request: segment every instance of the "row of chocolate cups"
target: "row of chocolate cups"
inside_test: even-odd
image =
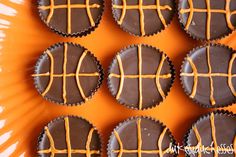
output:
[[[165,100],[171,88],[175,78],[175,71],[172,63],[167,55],[156,48],[148,45],[141,44],[129,46],[123,49],[114,57],[108,70],[108,87],[112,95],[116,98],[119,103],[124,105],[129,108],[134,109],[143,110],[152,108],[158,105]],[[71,43],[59,43],[47,49],[38,60],[35,67],[35,73],[33,74],[35,86],[39,93],[46,99],[52,102],[65,105],[79,105],[89,100],[101,85],[104,77],[102,66],[94,55],[87,49],[79,45]],[[180,74],[182,84],[186,94],[197,103],[204,107],[212,108],[221,107],[226,107],[235,103],[236,89],[236,52],[232,49],[223,45],[215,44],[209,44],[204,46],[198,47],[192,50],[183,61],[182,68]]]
[[[235,133],[236,129],[236,115],[227,111],[219,110],[202,116],[193,124],[184,137],[183,141],[183,145],[177,144],[170,130],[162,123],[154,118],[141,116],[137,117],[133,117],[128,119],[116,126],[111,134],[107,147],[107,153],[108,157],[126,157],[133,155],[141,157],[146,155],[164,157],[162,156],[176,157],[180,151],[184,151],[187,157],[192,157],[199,156],[203,157],[212,156],[221,156],[234,157],[236,154],[236,137]],[[102,151],[104,148],[101,136],[96,128],[89,122],[81,117],[73,116],[66,116],[57,118],[49,123],[42,131],[38,139],[38,154],[40,157],[53,156],[66,156],[82,155],[87,157],[96,156],[103,156]]]
[[[235,29],[236,13],[235,15],[236,7],[236,2],[228,0],[219,2],[218,0],[181,0],[178,3],[178,12],[179,20],[184,30],[193,38],[201,40],[213,40],[225,37]],[[40,17],[51,29],[59,34],[67,37],[70,36],[78,37],[84,36],[92,32],[99,25],[104,9],[104,0],[94,0],[74,1],[68,0],[66,1],[43,0],[38,0],[38,6]],[[149,36],[158,33],[166,28],[171,22],[177,9],[175,2],[175,0],[151,0],[147,1],[139,0],[112,0],[112,10],[113,16],[117,23],[123,30],[137,36]]]

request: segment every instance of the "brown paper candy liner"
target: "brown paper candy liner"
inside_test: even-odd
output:
[[[232,75],[235,70],[234,66],[236,54],[234,50],[228,46],[217,44],[209,43],[211,44],[206,44],[202,46],[197,47],[190,51],[185,58],[182,64],[180,72],[180,78],[182,86],[185,92],[194,102],[198,104],[202,107],[209,108],[213,108],[226,107],[236,103],[236,97],[232,94],[236,94],[234,90],[234,80]],[[228,93],[228,97],[225,96],[225,99],[221,100],[214,95],[220,90],[223,92]],[[221,87],[221,89],[215,87],[220,83],[225,83]],[[216,58],[219,54],[221,57]],[[205,88],[209,88],[209,91],[205,89]],[[217,62],[216,59],[221,59]],[[201,50],[205,48],[207,50]],[[202,56],[204,60],[201,60]],[[219,80],[223,78],[225,80]],[[211,54],[215,53],[215,55]],[[205,84],[203,84],[205,80]],[[210,96],[203,96],[208,95]]]
[[[73,106],[76,105],[80,105],[85,102],[92,98],[92,97],[100,87],[102,83],[103,79],[103,70],[101,65],[97,59],[90,51],[83,47],[77,44],[71,43],[57,43],[46,50],[39,58],[37,62],[35,67],[35,71],[33,75],[34,79],[34,83],[37,90],[45,99],[51,102],[63,105]]]
[[[200,155],[202,157],[215,156],[213,155],[221,156],[234,157],[236,153],[236,146],[235,148],[236,141],[236,137],[235,133],[236,129],[235,123],[236,125],[236,116],[234,113],[227,111],[221,110],[217,110],[215,111],[207,114],[200,117],[192,126],[188,131],[185,136],[183,141],[185,150],[185,156],[188,157],[194,157]]]
[[[48,123],[41,132],[38,138],[37,153],[39,157],[44,157],[48,156],[62,154],[66,155],[71,154],[73,157],[73,154],[77,154],[89,156],[94,156],[99,157],[103,155],[102,148],[104,144],[101,139],[103,139],[101,135],[94,125],[84,118],[72,115],[62,116],[56,118]]]
[[[168,95],[172,87],[175,77],[175,72],[174,67],[168,56],[157,48],[148,45],[142,44],[137,45],[131,45],[121,50],[113,59],[109,67],[108,74],[108,86],[111,93],[116,99],[118,102],[128,108],[138,110],[144,110],[153,108],[157,106],[162,102],[163,102]],[[140,80],[138,76],[141,70],[142,72],[142,81],[141,86],[144,87],[145,84],[152,83],[147,88],[155,91],[151,92],[157,96],[152,96],[152,102],[147,105],[143,103],[140,103],[141,95],[140,93],[142,93],[142,98],[145,99],[145,92],[141,92],[140,91]],[[135,86],[139,92],[135,95],[135,99],[137,99],[138,103],[127,103],[128,99],[130,101],[135,101],[131,96],[136,90],[130,88],[125,91],[126,92],[128,91],[129,93],[124,94],[124,89],[127,85],[131,85],[135,80],[137,83],[137,79],[139,83],[137,87]],[[125,67],[131,64],[137,62],[137,66],[131,68],[135,68],[131,71],[129,67]],[[145,63],[142,58],[149,58],[149,59],[153,65],[149,64],[150,62],[146,61]],[[148,67],[153,66],[148,70],[143,67]],[[124,73],[124,77],[120,77],[122,76],[121,71]],[[134,55],[134,50],[133,52],[132,49],[136,49]],[[140,66],[140,62],[142,62],[142,66]],[[137,73],[133,72],[137,69]],[[123,78],[123,86],[121,81]],[[153,57],[157,59],[154,61]],[[154,72],[153,75],[150,71]],[[147,51],[143,51],[144,48]],[[118,73],[114,73],[115,70]],[[142,91],[145,89],[142,87]],[[123,99],[127,99],[127,100],[123,100]],[[119,88],[117,86],[118,84]],[[134,86],[131,87],[134,88]]]
[[[149,155],[154,156],[158,155],[160,156],[177,157],[178,153],[175,149],[176,143],[169,129],[162,123],[150,117],[141,116],[137,117],[132,117],[118,124],[113,131],[111,135],[108,143],[107,148],[108,157],[113,157],[117,156],[121,157],[125,156],[134,155],[140,156],[145,155]]]
[[[61,1],[51,0],[38,0],[38,5],[37,3],[39,15],[42,21],[54,32],[64,37],[81,37],[86,36],[91,33],[97,28],[100,23],[104,10],[104,0],[98,0],[99,4],[95,3],[91,4],[89,0],[85,0],[84,4],[76,4],[76,5],[71,3],[72,0],[68,0],[65,4]],[[79,31],[73,31],[73,23],[77,22],[80,23],[86,23],[83,21],[78,21],[74,20],[73,15],[79,15],[80,13],[81,17],[84,13],[85,18],[83,19],[88,19],[88,23],[90,23],[90,25],[86,28],[82,29]],[[63,13],[62,15],[66,14],[66,21],[63,21],[63,16],[59,17],[57,17],[59,19],[60,17],[60,21],[54,22],[53,26],[50,22],[53,18],[55,16],[56,16],[55,13]],[[65,22],[66,31],[59,30],[56,26],[61,22]],[[95,20],[93,13],[96,8],[99,12],[97,17]],[[72,15],[72,12],[77,9],[78,10],[84,11],[85,12],[76,13]],[[44,5],[44,3],[49,3],[48,5]],[[47,11],[48,9],[48,14],[47,12],[43,13],[43,11]],[[48,15],[45,17],[44,13]],[[70,6],[70,9],[68,9],[68,6]],[[65,10],[64,12],[61,10]],[[70,1],[70,4],[66,4],[69,3]],[[70,14],[68,12],[69,10]],[[102,9],[100,10],[97,9]]]

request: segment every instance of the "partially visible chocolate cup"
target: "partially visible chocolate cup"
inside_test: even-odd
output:
[[[98,26],[100,22],[103,13],[104,7],[104,1],[102,0],[47,0],[38,0],[38,6],[39,14],[43,22],[51,29],[55,32],[63,36],[68,37],[80,37],[85,36],[95,30]]]
[[[236,115],[230,112],[226,111],[216,111],[211,113],[210,113],[201,117],[197,122],[193,124],[191,129],[190,129],[186,135],[184,140],[185,150],[186,157],[194,157],[198,156],[205,157],[235,157],[236,153]]]
[[[168,128],[158,121],[153,119],[149,117],[135,117],[128,119],[118,125],[113,131],[110,137],[107,149],[108,157],[119,157],[142,156],[148,156],[152,157],[161,156],[176,157],[178,152],[175,149],[176,144],[174,139],[171,133]]]
[[[113,60],[109,68],[108,77],[108,86],[112,95],[116,98],[119,103],[124,105],[129,108],[134,109],[143,110],[152,108],[164,101],[168,94],[172,86],[174,79],[174,68],[170,60],[166,54],[155,48],[144,44],[137,45],[132,45],[120,51]]]
[[[85,48],[77,44],[69,43],[60,43],[52,46],[45,51],[38,60],[35,67],[35,73],[33,74],[35,87],[38,91],[45,99],[58,104],[69,105],[79,105],[89,100],[95,93],[99,88],[102,82],[103,78],[103,71],[101,66],[99,62],[95,56],[91,52]]]
[[[193,49],[187,56],[183,62],[181,73],[181,81],[184,89],[186,93],[191,99],[199,104],[204,107],[211,108],[225,107],[234,104],[236,101],[236,56],[236,52],[232,49],[226,46],[217,44],[209,44]]]
[[[38,139],[38,152],[37,152],[39,157],[46,157],[53,156],[57,157],[80,156],[84,156],[88,157],[90,156],[97,157],[101,157],[102,144],[100,135],[95,127],[91,123],[84,119],[80,117],[74,116],[65,116],[63,117],[59,117],[53,120],[48,124],[44,128]]]

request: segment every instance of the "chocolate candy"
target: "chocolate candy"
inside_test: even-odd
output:
[[[236,22],[236,1],[234,0],[181,0],[179,2],[179,18],[181,23],[186,31],[194,38],[200,39],[203,40],[211,40],[221,38],[229,34],[234,30],[235,30]]]
[[[189,131],[186,136],[185,143],[185,152],[187,157],[194,157],[198,156],[205,157],[235,157],[236,153],[235,151],[236,149],[236,116],[231,113],[220,111],[216,111],[200,118],[192,127]]]
[[[146,109],[151,108],[155,106],[164,100],[168,94],[172,85],[174,78],[174,71],[171,62],[167,56],[159,50],[153,47],[146,45],[134,45],[124,49],[116,56],[110,66],[109,72],[108,83],[109,88],[113,96],[122,104],[130,108],[135,109]]]
[[[112,5],[113,15],[118,24],[126,31],[130,33],[131,34],[139,36],[147,36],[155,34],[166,28],[170,23],[174,15],[175,9],[175,1],[173,0],[112,0]]]
[[[47,157],[51,156],[56,157],[60,157],[77,156],[75,155],[88,157],[90,156],[97,157],[101,157],[101,141],[98,132],[94,126],[87,121],[81,118],[73,116],[67,116],[65,117],[61,117],[54,120],[47,125],[42,132],[39,137],[38,146],[38,155],[41,157]]]
[[[160,156],[177,157],[177,152],[173,149],[175,145],[175,141],[168,128],[158,121],[154,120],[150,118],[142,117],[135,117],[137,118],[132,118],[125,121],[117,126],[112,133],[108,145],[108,157],[121,157],[140,156],[138,157],[144,156],[148,156],[153,157]]]
[[[183,87],[188,95],[195,101],[205,107],[222,107],[227,106],[233,104],[236,100],[235,95],[236,97],[236,60],[235,62],[236,55],[235,51],[225,46],[221,45],[210,44],[210,45],[203,46],[195,49],[190,52],[182,65],[181,76]]]
[[[101,66],[96,58],[88,50],[84,48],[79,45],[68,43],[61,43],[53,46],[47,49],[42,55],[37,62],[35,69],[35,74],[33,75],[36,88],[41,95],[48,100],[54,102],[61,104],[74,105],[78,105],[88,100],[97,90],[100,86],[103,78],[103,74]]]
[[[81,36],[86,35],[95,29],[98,25],[100,21],[103,11],[103,5],[104,1],[102,0],[40,0],[38,1],[38,5],[39,13],[41,18],[47,25],[49,27],[56,32],[64,36]]]

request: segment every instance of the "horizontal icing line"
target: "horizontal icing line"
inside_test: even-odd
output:
[[[86,4],[73,4],[69,7],[71,8],[73,9],[74,8],[86,8]],[[64,9],[68,8],[68,6],[66,5],[57,5],[53,7],[55,8],[53,9]],[[89,5],[89,8],[92,8],[90,9],[95,8],[100,8],[100,5],[96,4],[91,4],[93,5]],[[50,6],[41,6],[37,8],[40,8],[38,9],[45,10],[49,10],[50,8]]]
[[[225,10],[215,9],[211,9],[210,12],[213,13],[225,13],[225,14],[229,12]],[[207,13],[209,11],[206,9],[202,9],[194,8],[193,11],[194,12]],[[180,13],[182,14],[191,12],[191,10],[189,9],[181,9]],[[231,15],[236,14],[236,11],[232,11],[234,12],[231,12]]]
[[[100,74],[96,72],[94,73],[81,73],[77,74],[73,73],[67,74],[64,76],[69,77],[77,76],[82,77],[88,77],[99,76]],[[50,74],[48,73],[44,73],[40,74],[34,74],[31,76],[36,77],[50,76]],[[53,74],[53,77],[63,77],[63,74]]]
[[[156,154],[160,152],[160,150],[141,150],[141,153],[146,154]],[[123,149],[122,152],[125,153],[136,153],[139,151],[137,150],[131,150]],[[163,154],[169,153],[173,153],[168,149],[170,148],[166,149],[167,150],[163,151]],[[119,150],[114,150],[111,152],[115,153],[119,153],[121,151]]]
[[[155,5],[144,5],[143,4],[142,9],[157,9],[159,8]],[[129,5],[131,6],[127,5],[126,8],[127,9],[139,9],[139,5]],[[160,6],[158,7],[162,10],[169,9],[167,10],[172,10],[172,8],[170,6],[166,5],[164,6]],[[123,9],[123,6],[121,5],[113,5],[113,8],[118,9]]]
[[[207,74],[201,73],[197,73],[199,74],[195,74],[199,77],[230,77],[229,74],[219,73],[210,73],[212,74],[205,73]],[[189,77],[194,76],[194,73],[183,73],[179,74],[182,76],[186,76]],[[236,77],[236,74],[235,74],[233,75],[232,76],[232,77]]]
[[[164,75],[141,75],[141,78],[148,78],[153,79],[157,77],[158,76],[160,77],[158,78],[166,79],[171,78],[171,74],[168,74]],[[124,75],[124,78],[131,78],[129,79],[139,78],[139,75]],[[121,78],[121,76],[117,74],[113,74],[113,73],[108,76],[110,77]]]
[[[71,149],[71,153],[76,154],[74,153],[82,154],[86,154],[87,150],[77,149]],[[63,150],[55,149],[54,152],[56,154],[66,154],[68,152],[67,149],[61,149]],[[47,154],[52,152],[52,150],[50,149],[46,149],[48,150],[39,150],[38,153],[42,153]],[[90,153],[91,154],[100,154],[100,151],[95,150],[91,150]]]

